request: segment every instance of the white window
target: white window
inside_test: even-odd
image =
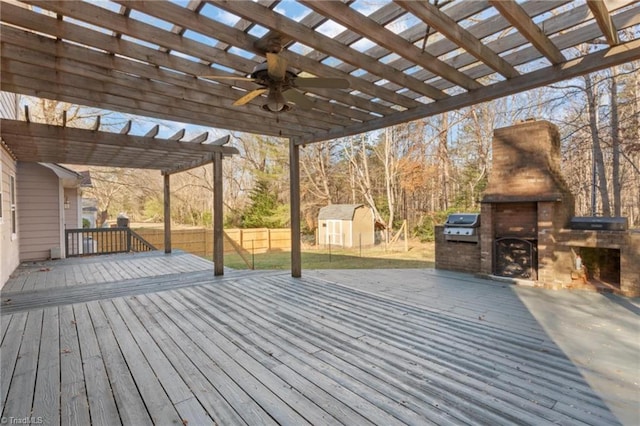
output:
[[[16,206],[15,180],[15,176],[11,175],[10,178],[10,209],[11,231],[13,237],[17,234]]]

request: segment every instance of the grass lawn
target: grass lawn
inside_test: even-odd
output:
[[[411,245],[408,252],[402,251],[386,251],[380,248],[363,250],[361,257],[359,250],[335,249],[330,250],[324,249],[302,250],[302,269],[384,269],[429,268],[434,267],[435,256],[433,243],[420,244],[416,243]],[[267,270],[272,269],[291,269],[290,252],[286,251],[270,251],[272,252],[249,254],[249,263],[253,263],[255,269]],[[236,269],[249,269],[247,265],[237,253],[226,253],[224,259],[225,266]]]

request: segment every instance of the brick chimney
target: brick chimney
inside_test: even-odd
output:
[[[560,172],[560,140],[558,131],[555,125],[546,121],[527,121],[511,126],[494,130],[492,169],[489,175],[488,185],[484,194],[483,202],[559,201],[564,200],[568,194],[571,199],[570,191]]]

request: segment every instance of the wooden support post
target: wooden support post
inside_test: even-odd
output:
[[[220,276],[224,274],[224,241],[223,218],[223,190],[222,161],[223,157],[222,153],[214,153],[213,156],[213,211],[213,250],[214,272],[214,276]]]
[[[291,138],[289,143],[290,157],[290,195],[291,239],[291,276],[297,278],[301,277],[301,243],[300,220],[300,175],[299,152],[299,147]]]
[[[172,252],[171,241],[171,224],[170,201],[170,174],[164,174],[164,239],[164,243],[165,253],[169,254]]]

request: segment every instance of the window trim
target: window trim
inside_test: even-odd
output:
[[[10,195],[9,193],[10,211],[11,235],[13,241],[17,236],[17,213],[16,190],[16,180],[15,175],[11,174],[10,177],[10,189],[9,187]]]

